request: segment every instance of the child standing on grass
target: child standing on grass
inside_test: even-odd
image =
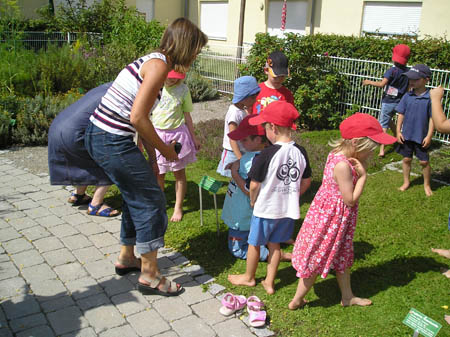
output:
[[[234,80],[234,92],[232,102],[226,114],[225,118],[223,144],[223,149],[217,172],[223,176],[231,178],[231,171],[227,169],[227,165],[241,159],[244,150],[241,144],[237,141],[233,140],[228,137],[228,134],[236,129],[240,123],[248,113],[248,111],[252,106],[260,89],[255,78],[251,76],[244,76]]]
[[[293,233],[295,220],[300,219],[300,209],[299,205],[300,197],[309,187],[311,182],[311,170],[305,149],[294,142],[292,136],[292,130],[296,128],[295,120],[299,117],[299,113],[292,104],[285,101],[275,101],[268,106],[257,116],[249,119],[250,125],[256,125],[263,124],[268,139],[273,145],[265,149],[254,160],[248,176],[251,180],[250,185],[250,205],[254,207],[250,225],[249,244],[247,256],[246,273],[239,275],[229,275],[228,280],[235,285],[256,286],[255,275],[260,255],[260,245],[268,245],[269,252],[266,279],[261,283],[269,295],[275,292],[274,283],[281,256],[280,243],[288,241]]]
[[[173,214],[170,221],[175,222],[181,221],[183,214],[183,202],[187,188],[187,184],[185,168],[188,164],[196,161],[196,153],[200,148],[200,144],[195,136],[193,124],[190,113],[193,107],[189,89],[183,81],[186,75],[172,70],[168,73],[162,93],[160,101],[152,113],[151,120],[158,135],[164,143],[168,144],[174,142],[179,142],[182,146],[181,151],[178,155],[179,160],[175,161],[169,161],[156,150],[156,155],[159,172],[157,179],[160,187],[164,192],[165,174],[170,171],[174,171],[175,183],[176,200]]]
[[[250,230],[250,223],[253,211],[250,203],[248,187],[248,173],[251,169],[253,160],[268,144],[264,128],[260,125],[249,125],[249,119],[257,115],[247,115],[239,125],[237,129],[228,134],[229,138],[236,141],[240,141],[246,151],[239,161],[232,163],[231,169],[232,179],[229,184],[222,211],[222,219],[229,229],[228,234],[228,247],[230,252],[233,256],[244,260],[247,258],[248,244],[248,238]],[[267,247],[261,245],[260,250],[260,261],[266,261],[269,253]],[[286,253],[282,255],[282,260],[290,259],[290,255]]]
[[[313,285],[318,275],[325,279],[331,269],[335,269],[337,279],[342,295],[341,305],[346,306],[355,305],[366,306],[373,303],[368,299],[358,298],[353,295],[350,282],[350,268],[353,263],[354,256],[353,249],[353,239],[358,211],[358,201],[363,191],[367,176],[366,171],[367,161],[378,144],[392,144],[397,140],[383,131],[381,126],[375,118],[367,114],[357,113],[346,119],[340,124],[341,139],[330,143],[333,149],[328,156],[324,171],[322,183],[308,211],[295,243],[292,255],[292,265],[296,269],[299,280],[296,294],[289,304],[289,309],[293,310],[302,306],[307,302],[304,298]]]
[[[294,105],[294,99],[293,95],[289,89],[282,85],[288,75],[289,77],[288,58],[280,51],[275,51],[270,54],[265,64],[264,71],[267,76],[267,80],[265,82],[258,84],[261,90],[256,99],[256,101],[253,106],[253,113],[259,114],[267,105],[274,101],[286,101]]]
[[[398,190],[403,191],[409,188],[412,157],[414,153],[417,157],[422,168],[425,194],[429,196],[433,195],[430,184],[431,176],[431,167],[429,161],[428,149],[431,144],[434,127],[432,118],[430,94],[426,86],[431,77],[431,72],[428,66],[421,64],[413,66],[405,75],[409,78],[409,83],[412,90],[405,94],[396,108],[399,115],[397,125],[397,139],[398,143],[396,151],[404,157],[402,162],[403,174],[403,184]]]
[[[393,48],[392,59],[394,66],[390,68],[385,72],[381,81],[364,80],[362,86],[369,85],[381,88],[384,88],[381,109],[379,117],[379,121],[384,131],[386,133],[389,127],[396,136],[396,128],[394,123],[392,120],[396,107],[408,89],[408,78],[404,75],[408,70],[406,65],[410,55],[410,47],[404,44],[398,44]],[[383,143],[380,147],[379,157],[384,157],[385,153]]]

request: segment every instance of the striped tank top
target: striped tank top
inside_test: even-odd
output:
[[[110,133],[126,136],[134,136],[136,132],[130,121],[130,116],[133,103],[143,80],[140,73],[140,70],[145,62],[157,58],[167,63],[166,58],[163,54],[155,52],[142,57],[125,67],[119,74],[111,86],[103,97],[98,107],[90,118],[91,122],[98,127]],[[161,91],[160,92],[149,114],[159,102]]]

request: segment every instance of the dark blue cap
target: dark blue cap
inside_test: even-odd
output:
[[[407,72],[404,74],[410,79],[414,79],[414,80],[422,78],[431,78],[431,71],[429,67],[424,64],[418,64],[414,66]]]

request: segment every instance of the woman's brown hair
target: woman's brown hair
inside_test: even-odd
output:
[[[200,52],[203,47],[207,44],[208,40],[207,36],[194,24],[189,20],[185,18],[178,18],[169,25],[165,31],[161,40],[160,49],[166,56],[168,56],[174,70],[178,72],[186,73],[191,64],[195,58]]]

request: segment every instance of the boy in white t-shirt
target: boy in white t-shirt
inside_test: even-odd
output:
[[[256,286],[255,275],[259,258],[261,245],[267,245],[269,253],[266,279],[261,283],[269,295],[275,293],[274,282],[281,256],[280,243],[288,241],[293,233],[295,220],[300,219],[300,209],[299,205],[300,197],[309,187],[311,183],[311,170],[305,149],[293,142],[292,131],[296,129],[295,121],[300,115],[293,105],[285,101],[276,101],[269,104],[258,116],[248,119],[251,125],[263,124],[266,131],[266,136],[273,145],[265,149],[253,160],[252,167],[247,176],[251,179],[250,186],[250,204],[254,207],[252,216],[248,241],[247,265],[245,274],[228,276],[228,280],[235,285]]]
[[[223,144],[223,149],[217,172],[223,176],[231,178],[231,171],[225,167],[230,163],[232,163],[240,159],[245,151],[241,144],[238,141],[232,140],[228,137],[228,133],[235,131],[240,123],[248,113],[256,99],[256,97],[261,90],[259,87],[255,78],[251,76],[242,76],[234,81],[234,92],[232,102],[225,117]]]

